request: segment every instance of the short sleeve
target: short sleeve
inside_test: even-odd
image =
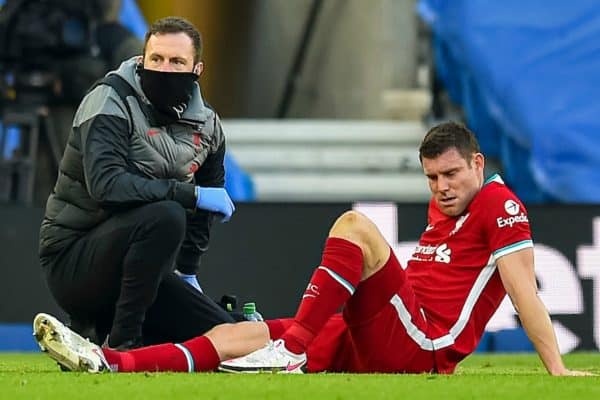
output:
[[[484,232],[494,259],[495,260],[503,256],[519,250],[533,246],[533,244],[527,211],[525,207],[515,195],[503,185],[499,185],[493,190],[487,191],[485,198],[482,198],[483,226]]]

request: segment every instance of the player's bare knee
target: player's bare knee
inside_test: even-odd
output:
[[[350,241],[362,248],[367,245],[368,237],[368,223],[370,222],[367,217],[360,213],[352,210],[344,213],[335,221],[329,233],[329,236],[342,238]]]
[[[337,219],[330,231],[329,236],[342,238],[348,240],[357,245],[361,248],[364,259],[363,278],[370,276],[382,267],[389,256],[389,246],[376,226],[371,220],[361,213],[353,210],[344,213]]]

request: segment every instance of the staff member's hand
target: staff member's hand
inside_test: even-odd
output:
[[[231,217],[235,209],[235,207],[227,192],[224,188],[216,187],[206,187],[196,186],[195,190],[196,196],[196,206],[197,208],[220,213],[223,215],[221,222],[227,222]]]

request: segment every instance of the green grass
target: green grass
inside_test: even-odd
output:
[[[198,399],[202,400],[223,399],[297,399],[308,400],[331,399],[487,399],[573,399],[577,400],[600,399],[600,377],[567,377],[555,378],[548,376],[535,355],[531,354],[491,355],[474,355],[464,361],[453,376],[430,375],[340,374],[318,374],[294,376],[286,375],[234,375],[215,373],[179,374],[171,373],[107,374],[96,375],[60,372],[55,364],[43,354],[22,354],[0,353],[0,399],[101,399],[105,400],[122,399]],[[571,368],[586,370],[600,374],[600,353],[565,355],[566,364]]]

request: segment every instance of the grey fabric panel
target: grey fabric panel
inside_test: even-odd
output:
[[[139,59],[141,62],[141,56],[135,56],[127,60],[123,61],[117,70],[108,74],[115,73],[125,79],[133,88],[137,94],[139,96],[147,102],[145,95],[142,90],[139,78],[136,73],[136,67]]]
[[[99,85],[84,97],[74,117],[73,126],[76,128],[88,120],[101,114],[115,116],[129,121],[129,118],[127,110],[125,106],[121,101],[118,95],[114,89],[106,85]]]
[[[130,141],[129,158],[132,164],[146,176],[164,179],[175,179],[181,182],[192,182],[194,169],[192,164],[202,165],[206,159],[212,147],[213,137],[205,134],[204,131],[188,125],[176,124],[165,127],[154,127],[149,125],[147,120],[138,113],[139,106],[134,100],[130,104],[134,117],[134,131]],[[194,141],[198,140],[198,146]]]

